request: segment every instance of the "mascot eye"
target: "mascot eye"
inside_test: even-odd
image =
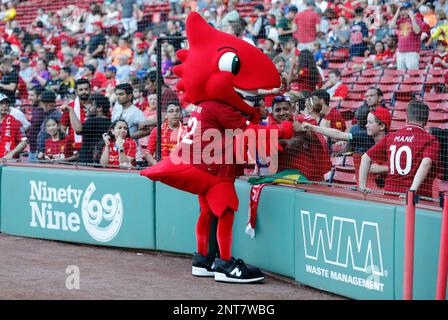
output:
[[[225,52],[221,57],[219,61],[219,68],[221,71],[225,71],[230,72],[236,75],[239,73],[240,69],[240,61],[238,57],[235,53],[231,52]]]

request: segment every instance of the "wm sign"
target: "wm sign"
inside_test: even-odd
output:
[[[309,259],[323,261],[328,264],[360,271],[379,276],[383,276],[384,271],[383,266],[378,223],[368,221],[356,222],[356,220],[336,216],[328,217],[324,214],[316,213],[313,218],[309,211],[301,211],[302,230],[304,242],[305,257]]]

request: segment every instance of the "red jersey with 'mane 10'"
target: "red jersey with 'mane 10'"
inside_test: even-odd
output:
[[[407,126],[395,132],[389,134],[373,147],[366,152],[372,160],[379,163],[387,162],[389,165],[389,171],[385,181],[385,191],[405,193],[411,186],[416,173],[423,159],[429,157],[432,161],[432,167],[427,177],[420,187],[417,193],[422,196],[432,197],[432,185],[437,173],[437,164],[439,156],[439,143],[437,138],[425,131],[422,127],[415,125],[407,125]]]

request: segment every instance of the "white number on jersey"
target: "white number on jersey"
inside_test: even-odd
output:
[[[409,146],[401,146],[397,151],[397,146],[395,145],[391,145],[390,148],[390,174],[395,174],[395,170],[400,175],[406,175],[411,171],[412,159],[412,152]],[[404,169],[401,166],[401,158],[403,153],[405,154],[406,160],[406,165]]]
[[[187,132],[182,139],[182,143],[183,143],[191,145],[193,142],[192,138],[197,128],[198,122],[197,118],[195,117],[190,117],[190,118],[187,125]]]

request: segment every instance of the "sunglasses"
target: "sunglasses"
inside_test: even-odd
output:
[[[275,96],[273,100],[275,102],[290,102],[290,98],[289,96],[285,96],[281,95],[282,96]]]

